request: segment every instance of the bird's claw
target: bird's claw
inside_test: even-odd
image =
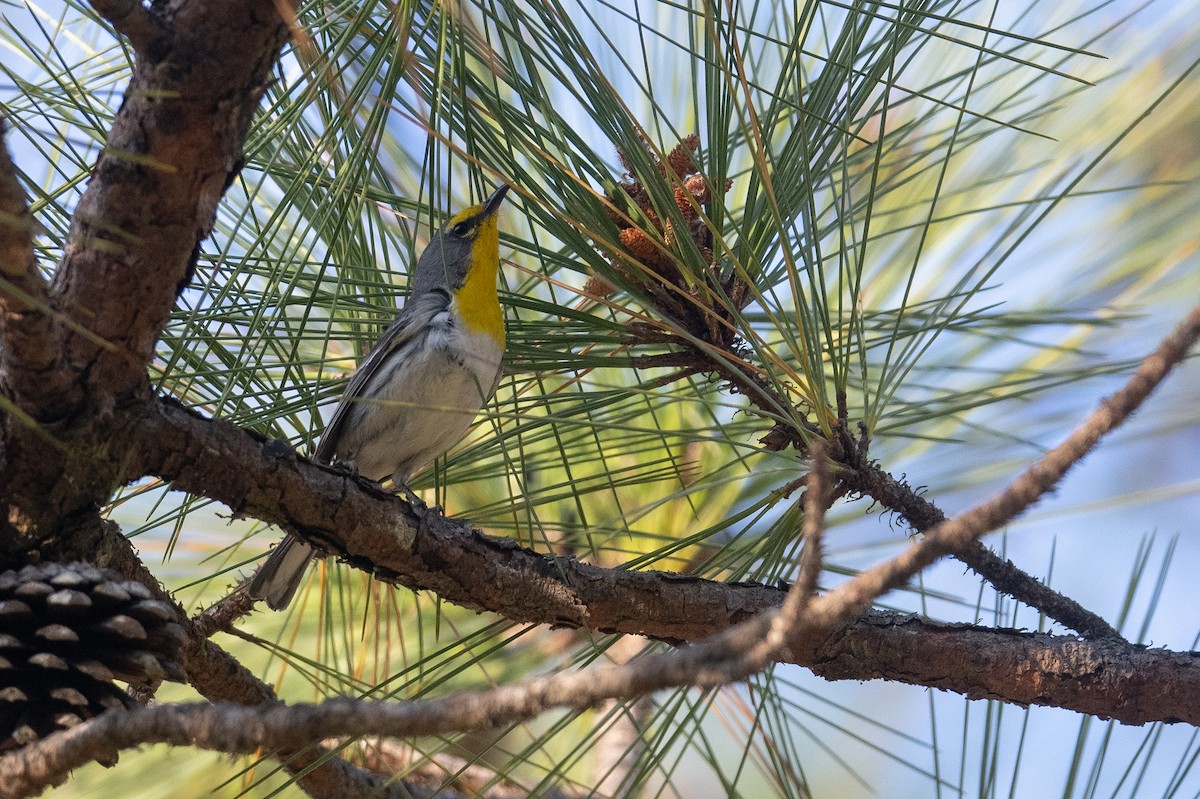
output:
[[[412,507],[414,511],[419,517],[423,519],[431,513],[436,515],[442,513],[442,507],[435,505],[431,507],[405,484],[400,484],[397,488],[400,494]]]

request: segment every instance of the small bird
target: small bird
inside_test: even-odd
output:
[[[484,202],[455,214],[431,240],[414,269],[412,292],[403,309],[350,380],[313,456],[320,463],[348,463],[362,476],[381,482],[390,476],[395,486],[406,486],[408,479],[460,440],[483,405],[492,398],[499,382],[506,330],[496,288],[499,265],[497,211],[509,187],[502,184]],[[314,548],[289,534],[272,552],[250,581],[248,592],[253,599],[265,599],[274,610],[286,608],[301,583]]]

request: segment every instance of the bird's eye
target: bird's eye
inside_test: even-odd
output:
[[[451,229],[451,231],[454,235],[465,238],[470,236],[473,232],[474,226],[473,222],[469,221],[464,221],[454,225]]]

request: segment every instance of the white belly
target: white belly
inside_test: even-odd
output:
[[[406,344],[404,358],[397,357],[398,368],[381,369],[365,387],[362,398],[353,410],[336,449],[337,460],[352,461],[359,474],[380,481],[390,476],[400,484],[452,447],[461,439],[482,406],[491,398],[498,381],[502,351],[493,338],[442,324],[433,324],[423,341]]]

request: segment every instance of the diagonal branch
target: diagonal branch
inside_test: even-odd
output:
[[[1119,633],[1101,617],[1047,585],[977,541],[956,551],[954,556],[1000,591],[1019,600],[1068,628],[1094,639],[1120,638]],[[830,457],[844,467],[839,474],[843,488],[868,496],[889,510],[898,513],[920,534],[946,520],[944,513],[934,504],[866,458],[865,447],[859,447],[846,436],[839,436],[841,446],[837,447]],[[785,398],[773,390],[747,368],[734,368],[713,356],[711,360],[720,375],[769,416],[776,416]],[[765,445],[780,448],[791,444],[801,449],[811,448],[799,432],[780,423],[764,439]],[[706,354],[693,347],[694,357],[703,358]],[[815,431],[805,428],[811,436]]]
[[[1034,608],[1053,620],[1090,638],[1120,638],[1119,633],[1101,617],[1052,588],[976,541],[953,555],[1000,591]],[[686,365],[685,370],[691,372],[713,371],[738,393],[742,394],[768,418],[780,418],[781,410],[791,405],[784,393],[771,386],[747,362],[723,358],[716,350],[701,348],[688,338],[638,325],[625,344],[669,344],[677,349],[662,354],[634,356],[633,364],[637,366]],[[922,533],[946,519],[940,508],[866,458],[865,442],[854,442],[842,427],[835,431],[830,458],[844,468],[839,470],[840,490],[869,496],[885,508],[902,516],[916,532]],[[760,442],[768,449],[777,450],[792,446],[803,451],[810,450],[812,441],[822,440],[823,432],[814,424],[797,416],[800,421],[778,422]],[[674,379],[679,375],[671,374],[662,380]]]
[[[855,604],[864,609],[883,592],[902,585],[915,574],[941,557],[964,548],[986,533],[1006,524],[1055,487],[1069,470],[1089,453],[1102,438],[1125,421],[1185,356],[1200,336],[1200,305],[1196,305],[1180,324],[1140,366],[1119,391],[1101,401],[1100,406],[1060,444],[1048,452],[1024,472],[1001,494],[932,529],[925,538],[885,565],[861,574],[850,582],[858,596]]]
[[[1007,559],[1003,558],[978,540],[956,551],[954,557],[989,582],[995,589],[1028,605],[1067,628],[1076,631],[1090,639],[1121,639],[1119,633],[1104,619],[1072,599],[1051,588]],[[876,465],[867,463],[856,470],[851,469],[841,474],[845,484],[852,489],[872,498],[888,509],[902,515],[917,533],[925,533],[947,520],[940,508]]]

